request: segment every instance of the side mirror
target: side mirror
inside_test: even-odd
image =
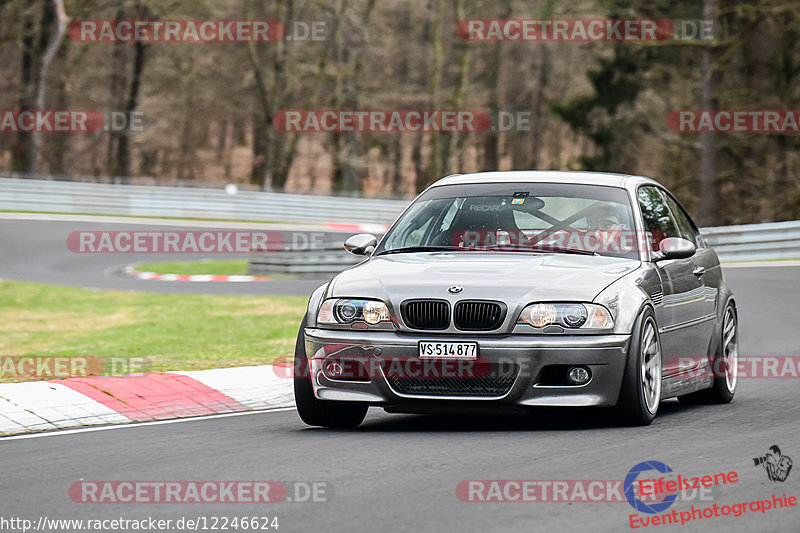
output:
[[[377,238],[371,234],[358,234],[348,238],[344,243],[344,249],[351,254],[368,256],[372,254],[376,247],[378,242]]]
[[[672,237],[663,239],[659,245],[659,251],[654,258],[654,260],[675,259],[681,259],[688,258],[694,255],[696,251],[696,246],[688,240],[681,238]]]

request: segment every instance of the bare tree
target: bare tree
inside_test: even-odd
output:
[[[433,49],[433,62],[430,80],[430,92],[431,108],[440,110],[442,98],[441,94],[442,74],[445,58],[444,49],[442,43],[442,29],[444,18],[444,0],[430,0],[429,7],[433,13],[433,24],[431,40],[431,45]],[[427,171],[427,179],[417,185],[425,186],[442,176],[445,162],[442,161],[442,139],[440,134],[433,132],[431,138],[430,162]]]
[[[718,213],[718,194],[716,168],[715,135],[713,131],[706,131],[701,133],[700,172],[700,211],[699,224],[708,226],[717,223]],[[713,109],[713,87],[712,80],[713,72],[712,53],[713,41],[703,47],[701,70],[702,80],[701,109]],[[717,0],[704,0],[703,9],[703,19],[708,20],[715,20],[717,10]]]
[[[63,0],[52,0],[55,27],[39,66],[39,73],[35,92],[34,109],[42,111],[45,107],[45,97],[47,77],[51,63],[62,41],[68,21],[64,6]],[[36,173],[38,156],[41,146],[41,132],[34,129],[31,138],[30,149],[27,154],[26,172],[30,174]]]
[[[132,45],[133,49],[132,72],[126,101],[122,110],[126,121],[126,127],[118,133],[117,150],[113,168],[112,175],[122,177],[124,182],[128,182],[133,174],[130,131],[131,122],[133,118],[133,113],[137,109],[146,55],[146,42],[137,39]],[[146,19],[148,14],[147,6],[137,0],[135,10],[137,19]]]
[[[255,42],[248,42],[248,54],[253,70],[260,111],[254,130],[254,140],[255,162],[251,180],[264,188],[282,188],[286,182],[291,164],[288,147],[290,143],[285,135],[278,135],[272,124],[272,118],[282,107],[290,90],[287,69],[290,63],[289,48],[282,40],[270,44],[272,53],[268,56],[271,62],[271,78],[262,64],[259,51]],[[294,9],[294,0],[280,0],[276,3],[278,20],[292,21]],[[245,10],[245,18],[249,18],[249,14],[252,7],[249,1]]]
[[[340,56],[341,65],[335,77],[334,94],[334,109],[358,109],[363,99],[364,76],[363,71],[365,53],[369,44],[367,35],[370,21],[377,0],[367,0],[359,22],[359,34],[358,41],[354,43],[346,43],[340,31],[335,45]],[[334,134],[335,165],[333,181],[335,189],[355,191],[361,188],[363,177],[366,177],[366,155],[363,142],[358,133],[350,131]]]

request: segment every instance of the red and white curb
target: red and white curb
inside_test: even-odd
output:
[[[162,274],[146,271],[139,271],[132,264],[123,269],[123,274],[142,280],[167,281],[209,282],[248,282],[267,281],[272,279],[268,276],[236,275],[193,275],[171,274]]]
[[[294,406],[292,378],[287,379],[285,371],[276,371],[272,365],[255,366],[195,371],[137,374],[113,376],[97,376],[48,381],[0,384],[0,435],[4,436],[35,431],[107,424],[118,424]]]

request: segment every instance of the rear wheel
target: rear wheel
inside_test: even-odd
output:
[[[647,307],[638,318],[632,332],[623,381],[617,406],[617,416],[622,424],[634,426],[649,425],[655,417],[660,404],[661,394],[662,358],[660,340],[656,323],[652,310]]]
[[[304,316],[296,341],[294,365],[294,392],[297,411],[302,420],[308,425],[344,429],[356,428],[365,418],[368,408],[365,404],[349,402],[333,402],[321,400],[315,397],[311,380],[312,378],[305,349],[305,343],[304,330],[308,319]]]
[[[738,383],[738,319],[734,305],[730,302],[726,307],[723,320],[718,351],[712,365],[713,377],[713,386],[709,389],[678,397],[681,402],[687,404],[723,404],[728,403],[733,399]]]

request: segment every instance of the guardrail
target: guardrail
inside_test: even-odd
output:
[[[295,275],[305,277],[332,277],[347,268],[365,259],[364,257],[356,256],[345,251],[341,245],[328,245],[321,247],[263,253],[254,253],[250,258],[248,268],[248,274],[255,275]]]
[[[701,228],[701,232],[715,250],[723,262],[800,258],[800,221],[720,227]],[[253,255],[250,260],[249,273],[255,275],[288,274],[317,277],[331,277],[346,268],[363,260],[361,256],[355,256],[346,252],[343,248],[329,243],[323,247],[282,251]]]
[[[45,212],[216,219],[258,221],[305,222],[374,223],[384,225],[391,223],[407,205],[407,201],[395,200],[306,195],[269,192],[244,191],[228,194],[222,189],[210,189],[70,182],[11,178],[0,175],[0,210],[38,211]]]
[[[717,253],[722,262],[785,259],[800,258],[800,221],[702,228],[701,232]],[[288,250],[264,254],[254,254],[250,261],[250,273],[258,275],[271,274],[291,274],[303,276],[330,277],[350,266],[363,260],[363,258],[349,254],[341,247],[329,244],[324,247],[299,250]]]
[[[89,183],[17,178],[8,173],[0,173],[0,210],[38,211],[42,212],[223,219],[260,221],[376,224],[389,225],[407,205],[407,201],[397,200],[323,196],[251,191],[239,191],[234,195],[218,189]],[[800,258],[800,221],[702,228],[702,232],[718,253],[722,261],[737,261]],[[304,250],[289,250],[268,254],[255,254],[251,266],[253,273],[288,273],[304,275],[331,275],[361,260],[336,247],[327,247]]]
[[[701,232],[707,239],[719,256],[722,261],[740,261],[800,258],[800,221],[702,228]]]

